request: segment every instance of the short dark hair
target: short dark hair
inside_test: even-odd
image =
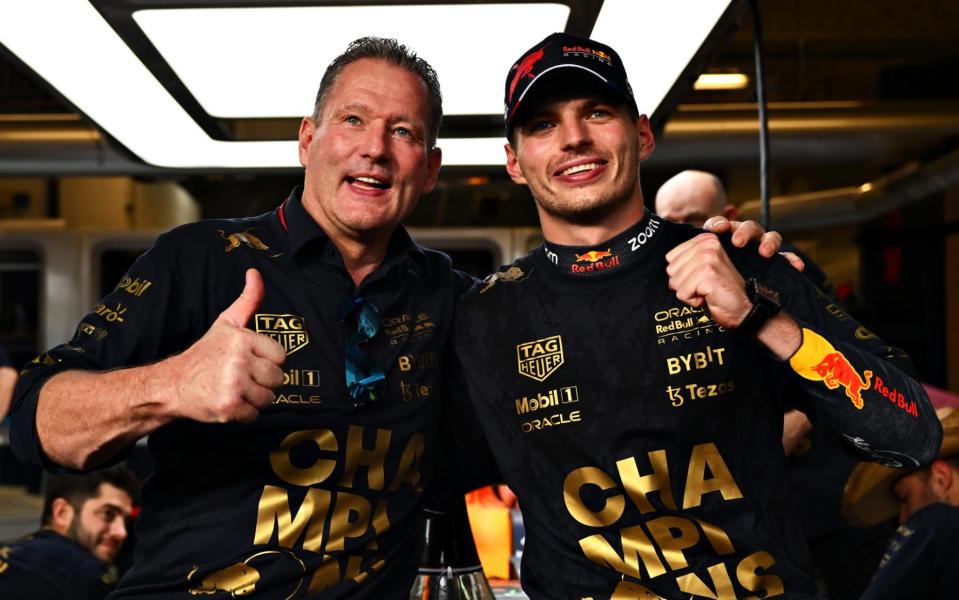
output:
[[[140,485],[138,477],[127,467],[123,465],[116,465],[111,467],[84,474],[63,474],[53,475],[48,479],[44,496],[44,503],[41,520],[43,526],[49,525],[52,518],[52,506],[55,499],[62,498],[66,500],[78,511],[87,500],[97,495],[101,484],[108,483],[128,493],[132,500],[136,498]]]
[[[318,120],[328,97],[344,68],[353,62],[365,58],[382,59],[400,67],[417,76],[425,83],[428,92],[430,107],[428,127],[428,146],[433,149],[437,140],[442,119],[442,96],[438,79],[433,67],[406,46],[394,39],[369,36],[357,39],[350,43],[345,51],[334,59],[323,74],[316,97],[312,117],[314,121]]]

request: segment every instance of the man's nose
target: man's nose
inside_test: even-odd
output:
[[[366,130],[366,134],[363,141],[363,156],[369,158],[374,161],[379,161],[386,155],[388,142],[387,138],[388,134],[388,128],[385,123],[377,122],[373,122]]]
[[[122,518],[115,518],[111,524],[109,534],[122,542],[127,537],[128,533],[126,520]]]
[[[560,128],[561,142],[564,149],[574,149],[591,143],[590,133],[587,124],[582,120],[576,117],[568,117],[563,119],[560,124]]]

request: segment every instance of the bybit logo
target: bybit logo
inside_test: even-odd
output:
[[[705,350],[681,355],[674,357],[666,357],[666,363],[669,374],[673,375],[688,371],[704,369],[717,364],[720,366],[724,365],[724,357],[725,347],[714,348],[710,346],[706,346]]]
[[[518,366],[518,371],[521,375],[542,382],[564,363],[564,356],[561,336],[552,336],[546,338],[522,343],[516,346]]]
[[[289,356],[309,343],[308,333],[305,329],[304,317],[298,315],[288,314],[255,314],[255,328],[257,332],[272,338],[282,345]]]

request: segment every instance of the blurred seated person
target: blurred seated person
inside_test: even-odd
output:
[[[45,495],[40,530],[9,545],[0,546],[0,597],[6,600],[103,599],[113,588],[118,577],[111,564],[127,537],[127,521],[131,516],[134,498],[140,485],[136,477],[126,466],[120,465],[82,475],[56,475],[50,477]]]
[[[935,599],[947,600],[959,597],[959,479],[959,410],[949,407],[936,411],[943,425],[944,435],[938,458],[930,465],[915,470],[893,469],[873,464],[860,464],[850,476],[843,501],[843,513],[854,525],[867,526],[898,515],[900,526],[892,538],[871,583],[862,596],[863,600],[904,599],[916,600]]]

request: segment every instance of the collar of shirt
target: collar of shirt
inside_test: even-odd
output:
[[[275,211],[282,229],[288,234],[288,250],[285,259],[292,263],[299,254],[310,252],[322,252],[321,261],[343,270],[344,266],[339,252],[326,233],[316,222],[303,206],[301,197],[303,188],[299,186],[294,188],[290,195]],[[426,257],[422,248],[412,240],[405,228],[401,225],[396,228],[390,240],[383,263],[377,270],[390,267],[403,261],[408,257],[412,257],[417,265],[425,265]]]
[[[545,241],[540,252],[555,272],[565,277],[577,279],[598,279],[618,273],[631,264],[643,262],[644,258],[649,255],[651,244],[662,224],[661,219],[646,210],[643,218],[637,223],[610,239],[596,245],[588,246],[565,246]]]

